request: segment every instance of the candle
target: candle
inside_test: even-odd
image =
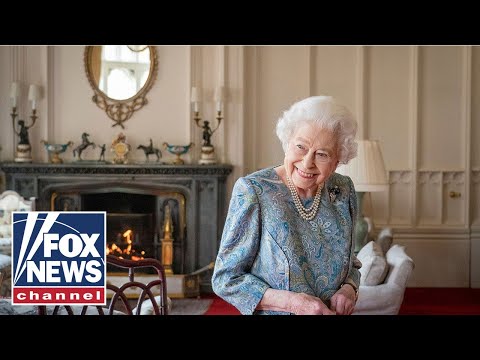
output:
[[[192,87],[191,92],[191,102],[193,103],[195,112],[199,112],[199,104],[201,97],[201,89],[194,87]]]
[[[198,102],[199,100],[199,92],[197,88],[196,87],[192,87],[191,92],[191,102]]]
[[[15,107],[17,106],[17,100],[20,95],[20,84],[17,82],[13,82],[11,85],[10,93],[10,97],[12,100],[12,106]]]
[[[39,86],[31,84],[29,88],[29,90],[28,99],[32,101],[32,109],[35,110],[36,108],[36,101],[39,97]]]
[[[216,100],[216,108],[217,112],[221,111],[224,98],[224,87],[222,86],[218,86],[215,90],[214,97],[215,102]]]

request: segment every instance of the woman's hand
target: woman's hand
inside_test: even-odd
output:
[[[355,291],[352,286],[343,286],[331,297],[331,304],[330,309],[335,312],[339,315],[348,315],[352,314],[355,306],[356,300],[356,295]]]
[[[291,308],[290,312],[291,312],[297,315],[335,315],[335,311],[330,310],[321,300],[320,298],[308,294],[302,293],[293,293],[291,298],[291,302],[290,306]]]

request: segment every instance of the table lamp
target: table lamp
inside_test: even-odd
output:
[[[353,159],[346,165],[341,165],[337,168],[336,172],[350,177],[354,184],[357,195],[357,216],[355,230],[355,254],[365,245],[368,240],[368,224],[364,218],[362,209],[363,199],[366,192],[370,192],[385,191],[388,187],[387,175],[379,142],[375,140],[358,140],[358,150],[357,157]]]

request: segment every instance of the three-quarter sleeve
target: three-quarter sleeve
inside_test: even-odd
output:
[[[349,200],[350,214],[352,218],[352,232],[351,237],[352,241],[351,254],[350,269],[345,282],[353,282],[358,289],[360,285],[360,277],[361,275],[359,270],[362,265],[360,261],[357,258],[354,253],[355,243],[354,238],[356,221],[358,208],[357,207],[357,198],[353,182],[350,177],[348,177],[349,189]]]
[[[250,273],[251,268],[258,252],[261,235],[261,211],[258,197],[252,184],[248,179],[240,178],[234,186],[227,216],[212,278],[212,286],[215,293],[226,301],[232,304],[243,314],[252,314],[266,291],[270,286],[264,281]]]

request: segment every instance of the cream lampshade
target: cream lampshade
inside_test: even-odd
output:
[[[350,177],[354,184],[357,194],[358,210],[355,231],[355,251],[357,252],[367,243],[368,227],[367,223],[363,217],[362,208],[363,197],[366,192],[386,191],[388,187],[387,175],[379,142],[375,140],[359,140],[357,157],[353,159],[346,165],[341,165],[337,168],[336,172]]]

